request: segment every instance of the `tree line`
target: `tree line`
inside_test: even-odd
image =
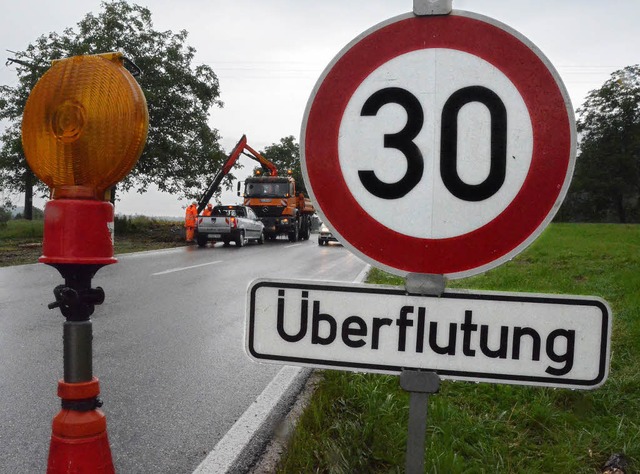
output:
[[[149,130],[146,146],[135,168],[118,185],[119,191],[135,190],[143,193],[153,183],[162,191],[190,199],[194,198],[205,189],[210,177],[208,170],[222,163],[226,155],[220,144],[219,131],[208,124],[210,110],[214,107],[222,107],[218,78],[210,66],[193,64],[195,49],[187,44],[188,31],[159,31],[154,29],[150,9],[121,0],[112,2],[102,2],[100,14],[88,13],[75,27],[43,35],[7,61],[16,68],[19,83],[14,87],[0,85],[0,118],[9,124],[0,137],[0,187],[4,192],[25,193],[25,216],[30,218],[31,197],[34,192],[46,196],[48,191],[44,184],[37,180],[27,165],[22,149],[20,127],[24,107],[31,89],[50,66],[52,60],[78,55],[119,51],[143,72],[137,79],[145,95],[149,112]]]
[[[640,222],[640,65],[633,65],[614,72],[600,88],[589,93],[583,105],[577,111],[577,128],[579,136],[577,161],[570,189],[561,210],[559,218],[565,221],[635,223]]]
[[[120,0],[102,3],[100,14],[89,13],[73,28],[41,36],[8,61],[16,66],[18,84],[13,87],[0,84],[0,119],[9,124],[0,136],[0,190],[25,194],[24,218],[32,218],[32,194],[47,194],[46,186],[35,178],[25,161],[20,136],[20,125],[24,106],[30,91],[53,60],[76,55],[120,51],[143,72],[137,79],[146,96],[150,120],[147,144],[135,168],[118,186],[119,191],[135,190],[143,193],[153,183],[161,190],[188,199],[197,199],[211,180],[210,170],[221,166],[227,155],[220,145],[220,133],[208,123],[210,109],[223,106],[218,79],[210,66],[192,64],[196,50],[187,44],[188,32],[158,31],[154,29],[150,9]],[[609,222],[640,223],[640,65],[632,65],[615,72],[600,88],[589,93],[583,105],[577,110],[578,154],[572,184],[556,220],[576,222]],[[299,145],[293,136],[287,136],[260,152],[282,170],[291,169],[296,182],[304,188],[301,170]],[[227,184],[234,178],[230,173]]]

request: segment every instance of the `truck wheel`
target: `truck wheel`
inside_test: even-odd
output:
[[[299,227],[296,225],[293,231],[289,233],[288,237],[290,242],[297,242],[299,238]]]
[[[237,239],[235,241],[236,246],[239,247],[243,247],[245,243],[245,239],[244,232],[241,232]]]
[[[308,240],[310,236],[310,222],[306,215],[301,222],[300,230],[299,235],[300,233],[300,240]]]
[[[207,240],[208,242],[207,236],[205,235],[198,234],[197,239],[197,245],[200,247],[205,247],[207,244]]]

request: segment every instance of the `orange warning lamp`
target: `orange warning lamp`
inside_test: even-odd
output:
[[[106,199],[106,193],[132,169],[142,153],[148,131],[148,113],[144,94],[134,78],[124,67],[124,59],[122,53],[108,53],[97,55],[78,56],[55,61],[32,90],[25,107],[22,126],[22,142],[27,162],[35,174],[50,187],[52,200],[45,206],[45,234],[41,263],[77,263],[100,264],[115,263],[113,256],[113,207]]]
[[[108,53],[103,55],[80,56],[54,61],[52,66],[38,82],[29,96],[24,112],[22,128],[23,146],[27,161],[35,174],[52,189],[52,198],[90,198],[104,200],[105,191],[124,177],[135,165],[144,147],[148,126],[148,114],[144,95],[136,81],[124,67],[122,53]]]

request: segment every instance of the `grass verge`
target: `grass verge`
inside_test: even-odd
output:
[[[449,283],[449,287],[510,291],[595,295],[608,300],[613,312],[612,358],[609,378],[601,389],[586,391],[444,381],[439,393],[430,397],[425,458],[426,473],[596,473],[612,453],[624,453],[633,467],[626,472],[637,472],[640,464],[640,304],[640,225],[553,224],[529,249],[510,262],[482,275]],[[278,469],[279,473],[319,472],[326,473],[399,473],[404,471],[409,396],[399,388],[398,377],[324,370],[323,378],[299,423]],[[373,269],[368,282],[403,285],[404,280]]]

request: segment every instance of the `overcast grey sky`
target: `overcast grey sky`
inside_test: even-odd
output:
[[[150,8],[156,30],[189,31],[187,43],[197,49],[196,62],[210,65],[219,77],[224,108],[212,110],[210,124],[220,132],[224,148],[230,150],[244,132],[253,148],[261,149],[285,136],[294,135],[298,140],[305,106],[315,82],[331,59],[356,36],[381,21],[412,10],[413,0],[183,0],[179,2],[164,0],[139,0],[132,2]],[[453,9],[473,11],[496,19],[517,30],[540,48],[559,72],[569,92],[574,110],[580,106],[589,91],[599,87],[617,69],[640,62],[640,0],[453,0]],[[14,67],[4,65],[6,58],[12,55],[5,50],[23,50],[40,35],[74,26],[89,12],[98,13],[101,9],[99,0],[60,0],[53,2],[38,0],[3,1],[0,11],[0,42],[2,57],[0,64],[0,84],[16,84]],[[185,203],[172,196],[152,191],[142,196],[135,194],[125,195],[115,208],[117,213],[153,215],[182,215]],[[21,197],[14,200],[20,206]]]

